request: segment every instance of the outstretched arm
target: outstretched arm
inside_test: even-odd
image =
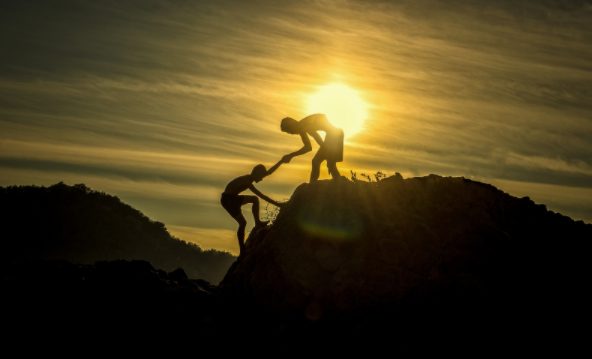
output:
[[[268,197],[262,193],[252,185],[250,185],[249,188],[253,193],[262,199],[270,203],[279,207],[280,207],[283,205],[279,203]]]
[[[297,151],[291,153],[286,155],[282,158],[282,162],[288,163],[292,158],[306,153],[311,151],[312,147],[310,141],[306,132],[301,132],[300,135],[303,143],[303,147]]]
[[[267,177],[277,170],[283,162],[283,160],[280,160],[274,165],[270,168],[268,170],[266,174]]]
[[[311,123],[315,124],[311,127],[319,129],[327,127],[327,125],[330,125],[327,118],[325,114],[319,113],[315,113],[317,114],[312,114],[302,119],[301,122],[307,123]],[[324,142],[316,130],[314,131],[310,131],[308,132],[315,140],[321,147]]]
[[[323,139],[321,137],[318,133],[317,131],[311,131],[313,132],[309,133],[315,140],[319,146],[322,146],[324,143]]]

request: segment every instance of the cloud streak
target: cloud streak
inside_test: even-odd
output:
[[[578,218],[592,218],[592,200],[586,195],[592,184],[592,26],[590,1],[459,1],[444,3],[433,1],[320,1],[276,2],[202,1],[198,2],[145,0],[128,2],[102,1],[31,1],[0,4],[0,168],[1,184],[68,181],[92,183],[104,191],[117,193],[168,224],[185,227],[231,230],[234,222],[214,219],[225,214],[217,208],[217,195],[229,179],[246,172],[256,163],[274,164],[283,154],[298,148],[298,139],[278,132],[278,120],[284,116],[303,117],[305,97],[325,82],[342,81],[356,88],[372,106],[365,131],[348,140],[344,169],[398,171],[410,175],[433,173],[469,176],[532,192]],[[266,191],[285,198],[298,183],[307,179],[308,158],[302,158],[279,170],[277,175],[261,184]],[[544,196],[544,190],[560,191],[557,197]]]

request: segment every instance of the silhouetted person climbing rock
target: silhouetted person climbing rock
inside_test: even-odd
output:
[[[268,170],[261,164],[256,165],[250,174],[241,176],[234,179],[228,183],[221,197],[221,204],[232,217],[238,222],[239,226],[237,233],[240,251],[240,254],[244,254],[245,250],[244,238],[245,234],[246,220],[242,214],[241,207],[248,203],[252,203],[252,211],[255,222],[255,228],[261,227],[266,225],[268,221],[261,221],[259,217],[259,200],[257,196],[281,208],[282,204],[277,202],[266,196],[254,187],[253,182],[259,182],[265,177],[271,174],[282,164],[281,160]],[[239,194],[249,188],[256,196]]]
[[[344,135],[343,130],[335,127],[329,122],[324,114],[312,114],[298,121],[289,117],[282,119],[281,124],[281,131],[291,134],[300,134],[304,146],[299,150],[283,156],[282,161],[288,163],[292,158],[311,151],[312,149],[311,143],[308,137],[309,135],[313,137],[320,147],[312,161],[312,168],[310,178],[310,182],[318,180],[320,172],[320,166],[322,162],[326,160],[328,169],[333,179],[341,179],[336,163],[343,161],[343,143]],[[323,140],[317,131],[321,131],[325,132],[325,139]]]

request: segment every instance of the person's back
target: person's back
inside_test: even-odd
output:
[[[315,114],[307,116],[299,121],[301,128],[310,133],[316,131],[323,131],[326,133],[331,132],[337,130],[328,120],[324,114]]]
[[[245,175],[238,177],[229,182],[225,188],[224,193],[236,195],[248,189],[253,184],[253,179],[251,175]]]

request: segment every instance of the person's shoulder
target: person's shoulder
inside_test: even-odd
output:
[[[250,174],[246,174],[235,178],[228,183],[224,191],[229,194],[238,194],[250,187],[253,181],[253,180]]]
[[[253,182],[253,178],[252,178],[251,174],[247,174],[243,175],[237,178],[240,179],[243,181]]]
[[[302,119],[300,122],[304,127],[311,127],[309,126],[317,127],[322,124],[324,124],[327,120],[326,116],[325,115],[321,113],[316,113],[318,114],[312,114]]]
[[[246,174],[237,177],[233,179],[230,183],[241,183],[253,182],[253,181],[250,174]]]
[[[326,120],[326,115],[322,113],[315,113],[307,116],[303,119],[300,121],[311,121]]]

